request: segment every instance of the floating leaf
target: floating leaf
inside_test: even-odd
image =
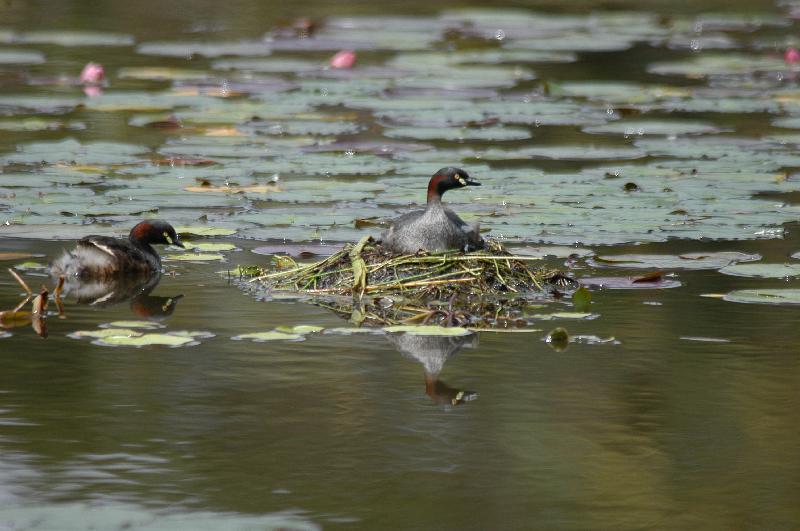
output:
[[[549,314],[537,314],[530,316],[536,319],[542,320],[565,319],[584,319],[589,320],[594,319],[599,316],[596,314],[581,312],[556,312]]]
[[[570,341],[570,337],[568,331],[564,328],[559,327],[549,332],[545,338],[545,342],[549,344],[555,351],[560,352],[566,350]]]
[[[236,230],[227,228],[207,226],[179,226],[174,228],[178,234],[182,235],[186,234],[198,236],[227,236],[235,234]]]
[[[45,58],[43,54],[39,52],[22,50],[0,49],[0,65],[19,64],[25,65],[30,64],[40,64],[45,62]]]
[[[683,340],[700,342],[715,343],[730,343],[730,339],[708,337],[694,336],[681,336],[679,339]]]
[[[115,321],[100,326],[103,328],[112,328],[117,329],[121,328],[126,329],[155,329],[162,328],[165,326],[152,321]]]
[[[329,256],[337,252],[342,250],[342,245],[328,244],[329,245],[299,244],[287,244],[280,245],[264,245],[257,247],[251,251],[257,254],[264,254],[268,255],[279,254],[287,254],[296,258],[310,258],[314,256]]]
[[[131,35],[105,32],[85,31],[45,30],[39,31],[30,31],[20,33],[14,36],[16,42],[36,44],[51,44],[63,46],[85,46],[89,47],[104,46],[130,46],[135,42]]]
[[[105,328],[105,329],[82,331],[76,331],[68,334],[68,337],[78,339],[87,337],[92,338],[103,338],[111,336],[130,336],[130,337],[142,335],[142,332],[133,329],[115,328]]]
[[[714,133],[719,132],[718,128],[711,124],[702,122],[692,121],[673,121],[638,120],[634,121],[623,121],[585,127],[583,131],[588,133],[601,134],[618,134],[626,136],[661,135],[693,135],[707,133]]]
[[[232,337],[233,340],[251,340],[257,342],[261,342],[281,340],[286,341],[299,341],[304,339],[303,335],[276,331],[270,331],[266,332],[262,332],[242,334]]]
[[[185,249],[188,250],[200,252],[219,252],[232,251],[238,249],[235,245],[227,243],[203,242],[195,243],[188,241],[182,241]]]
[[[552,257],[560,258],[581,257],[588,257],[596,254],[592,250],[584,248],[565,246],[529,246],[527,247],[516,247],[512,249],[513,253],[525,256]]]
[[[748,277],[771,278],[784,278],[800,276],[800,264],[735,264],[723,268],[718,271],[727,275]]]
[[[162,257],[166,261],[192,261],[196,262],[215,261],[221,261],[225,260],[224,255],[212,253],[182,253],[180,254],[167,254]]]
[[[399,326],[395,326],[385,327],[383,330],[390,333],[405,333],[413,335],[428,336],[462,336],[469,335],[473,332],[464,328],[458,327],[451,327],[431,326],[427,325],[423,326],[397,325]]]
[[[317,326],[311,325],[296,325],[294,326],[279,326],[275,328],[276,331],[288,334],[303,335],[320,332],[324,330],[324,327]]]
[[[590,344],[588,345],[604,344],[619,345],[620,341],[616,340],[613,336],[604,338],[594,335],[576,335],[570,337],[570,342],[575,343]]]
[[[648,282],[640,282],[641,277],[584,277],[579,279],[580,284],[610,289],[655,289],[676,288],[681,286],[680,281],[669,279],[660,278],[659,280]]]
[[[718,269],[734,263],[756,261],[761,259],[761,255],[729,251],[722,252],[688,253],[677,255],[639,254],[601,255],[592,258],[589,262],[594,266],[607,267],[618,267],[632,269],[648,269],[652,268],[665,269],[687,269],[691,270],[708,269]]]
[[[120,335],[107,335],[99,338],[94,341],[95,344],[106,346],[127,346],[138,347],[155,345],[175,347],[188,345],[197,343],[194,338],[177,335],[156,333],[145,334],[132,336]]]
[[[329,328],[325,330],[326,334],[350,335],[359,334],[376,334],[380,332],[380,329],[360,328]]]
[[[120,69],[116,75],[121,79],[135,79],[158,80],[179,80],[183,81],[190,80],[200,80],[209,78],[210,76],[207,72],[200,70],[192,70],[158,66],[160,67],[125,67]]]
[[[7,252],[0,252],[0,261],[4,261],[15,260],[33,257],[42,256],[35,254],[23,252],[16,252],[11,251]]]
[[[588,289],[584,286],[582,286],[573,293],[572,298],[574,304],[576,309],[581,312],[586,312],[590,308],[592,296]]]
[[[800,289],[746,289],[744,290],[735,290],[728,293],[724,296],[724,300],[732,302],[766,304],[800,304]]]

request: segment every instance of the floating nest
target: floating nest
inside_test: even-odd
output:
[[[365,237],[356,244],[347,245],[340,251],[321,261],[310,264],[299,264],[286,257],[276,257],[276,266],[269,270],[258,268],[247,272],[255,277],[249,281],[268,291],[272,296],[295,295],[348,317],[352,322],[385,325],[409,323],[436,324],[447,326],[505,327],[526,325],[525,310],[534,301],[551,300],[577,288],[578,283],[557,270],[529,266],[539,258],[512,255],[497,242],[489,240],[485,250],[467,253],[458,252],[424,253],[398,256],[388,252],[370,237]]]

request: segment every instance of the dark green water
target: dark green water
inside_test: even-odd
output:
[[[39,338],[29,326],[13,328],[0,342],[0,529],[470,529],[797,529],[800,525],[800,426],[800,336],[796,306],[741,304],[701,296],[739,289],[797,287],[798,280],[743,278],[707,271],[670,270],[683,285],[676,289],[594,290],[591,320],[541,321],[539,334],[480,333],[459,346],[457,339],[423,342],[382,335],[309,334],[304,341],[256,343],[231,340],[235,335],[299,324],[342,327],[348,323],[324,309],[297,301],[258,301],[217,273],[236,264],[264,263],[268,258],[249,252],[266,238],[281,239],[284,228],[264,224],[262,237],[215,239],[242,247],[222,264],[166,263],[167,272],[151,296],[182,297],[171,314],[158,320],[164,331],[199,330],[214,334],[189,347],[104,347],[66,336],[110,321],[140,319],[128,301],[109,306],[66,303],[66,318],[47,317],[48,338]],[[434,15],[444,7],[485,6],[481,3],[351,3],[171,2],[10,2],[0,4],[0,29],[111,30],[133,34],[137,42],[186,39],[190,31],[220,39],[256,38],[280,20],[303,16],[415,14]],[[700,236],[639,245],[585,245],[600,254],[638,253],[669,254],[731,250],[761,254],[765,263],[784,263],[800,248],[800,225],[763,222],[738,203],[731,210],[742,226],[785,228],[783,238],[712,242]],[[76,89],[31,87],[19,74],[55,75],[91,59],[116,67],[165,65],[186,67],[179,59],[137,56],[130,48],[36,47],[47,51],[48,62],[28,68],[0,65],[2,95],[70,93]],[[581,53],[577,61],[535,67],[540,77],[561,80],[626,80],[666,83],[644,68],[664,53],[674,60],[687,53],[640,44],[619,52]],[[753,12],[787,16],[770,2],[597,3],[585,1],[565,7],[561,2],[500,4],[559,13],[643,9],[660,15]],[[142,144],[157,150],[166,139],[162,131],[130,127],[118,116],[77,109],[67,116],[88,124],[76,137]],[[669,115],[710,121],[721,128],[754,137],[774,132],[769,113],[690,113]],[[0,252],[32,252],[46,263],[73,242],[25,237],[23,222],[11,236],[0,231]],[[573,344],[559,353],[543,341],[544,331],[565,325],[571,334],[616,338],[617,344]],[[519,144],[547,145],[586,139],[579,127],[555,126]],[[0,149],[13,153],[18,144],[65,137],[61,132],[1,132]],[[20,299],[20,288],[4,270],[0,277],[0,308],[11,309]],[[546,172],[573,172],[595,163],[572,160],[544,160],[530,166]],[[572,273],[577,276],[639,274],[632,270],[590,267],[580,260]],[[114,79],[111,86],[157,92],[169,84]],[[99,228],[125,230],[134,214],[101,218]],[[372,119],[359,114],[362,141],[378,136]],[[797,203],[790,189],[763,189],[791,208]],[[625,208],[593,211],[600,227]],[[792,28],[757,30],[781,42]],[[596,145],[628,146],[628,140],[598,137]],[[161,210],[159,215],[191,218],[175,205]],[[702,82],[677,76],[666,80],[682,88]],[[549,305],[544,312],[573,310],[568,301]],[[461,390],[474,399],[453,407],[451,400]],[[432,141],[447,158],[452,143]],[[32,288],[49,279],[26,273]],[[14,198],[5,194],[1,202],[13,213]],[[337,205],[335,200],[318,206],[321,215]],[[539,243],[539,233],[512,242]],[[484,189],[493,187],[492,172],[485,172]],[[516,163],[492,164],[500,172]],[[275,207],[265,200],[252,209]]]

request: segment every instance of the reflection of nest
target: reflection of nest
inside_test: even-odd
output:
[[[513,255],[496,242],[488,241],[486,250],[475,252],[418,253],[413,255],[393,255],[366,236],[358,244],[345,246],[341,251],[319,262],[302,266],[290,261],[290,268],[274,271],[259,270],[260,275],[253,280],[273,293],[288,292],[310,296],[314,302],[338,312],[350,315],[354,322],[371,321],[377,324],[394,324],[400,322],[431,322],[446,325],[462,325],[471,324],[480,326],[509,325],[501,320],[516,321],[530,300],[559,295],[562,289],[572,290],[578,286],[576,282],[554,270],[530,268],[528,262],[533,258]]]

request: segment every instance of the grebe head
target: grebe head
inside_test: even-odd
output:
[[[134,226],[130,233],[129,238],[132,242],[143,244],[164,244],[184,247],[174,228],[168,223],[162,220],[145,220]]]
[[[427,197],[428,202],[435,200],[440,200],[445,191],[456,188],[471,186],[481,186],[480,182],[472,178],[463,169],[452,167],[446,167],[437,171],[431,178],[429,182]]]

